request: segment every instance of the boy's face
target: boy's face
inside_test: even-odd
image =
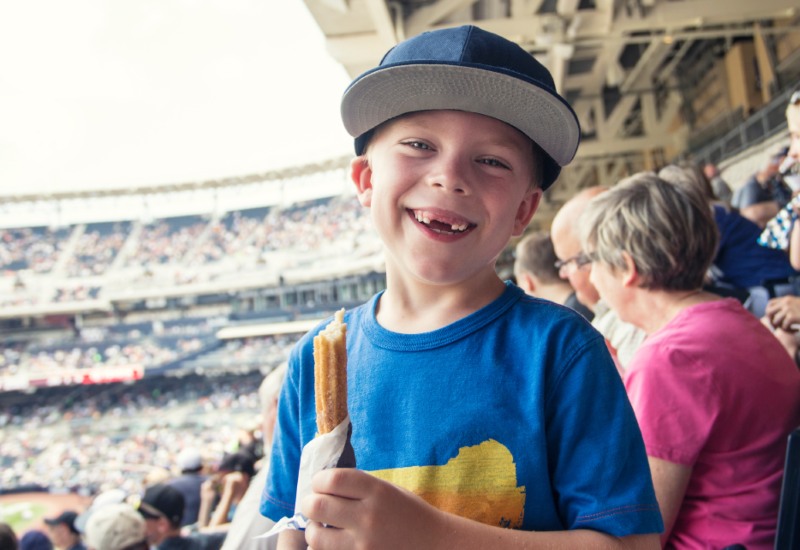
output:
[[[542,191],[533,185],[534,164],[533,145],[529,139],[511,126],[490,117],[459,111],[438,110],[413,113],[394,120],[377,130],[366,155],[352,161],[352,175],[362,204],[371,208],[373,221],[387,249],[387,260],[411,277],[432,284],[455,284],[494,271],[494,262],[511,237],[520,235],[536,210]]]

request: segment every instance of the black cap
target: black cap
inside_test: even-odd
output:
[[[238,452],[224,456],[218,468],[218,472],[242,472],[247,474],[252,478],[255,474],[255,463],[256,459],[249,453],[243,452]]]
[[[52,518],[45,518],[44,522],[48,525],[53,526],[60,524],[64,524],[74,533],[78,534],[79,532],[75,525],[75,521],[78,516],[76,512],[67,510],[63,512],[57,516]]]
[[[177,489],[165,484],[157,484],[147,488],[139,504],[138,509],[141,515],[147,519],[157,519],[163,517],[168,518],[173,525],[180,525],[184,510],[185,502],[183,495]]]

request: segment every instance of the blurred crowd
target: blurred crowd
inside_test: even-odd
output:
[[[354,197],[348,195],[320,199],[283,208],[264,207],[228,212],[220,216],[194,215],[153,220],[149,222],[133,221],[97,223],[58,228],[0,228],[0,284],[0,304],[19,306],[48,302],[79,301],[101,297],[105,287],[114,289],[151,284],[154,279],[168,272],[170,285],[209,281],[234,276],[242,270],[273,270],[276,280],[282,271],[301,265],[305,268],[324,267],[327,261],[338,262],[343,255],[354,256],[374,254],[381,249],[370,227],[369,217]],[[305,257],[313,255],[312,263]]]
[[[192,322],[163,324],[159,322],[138,324],[133,326],[95,327],[82,330],[76,335],[55,339],[13,343],[0,347],[0,378],[23,374],[29,379],[44,379],[79,374],[81,370],[110,368],[125,366],[147,369],[166,367],[191,370],[204,369],[211,371],[245,367],[249,369],[272,367],[285,360],[298,335],[271,335],[221,341],[214,336],[219,322],[213,319],[199,319]]]
[[[259,413],[257,389],[264,375],[258,370],[244,375],[165,377],[142,380],[129,385],[103,385],[72,388],[54,388],[34,393],[17,405],[0,405],[0,485],[5,491],[23,487],[40,486],[54,492],[73,492],[89,496],[111,488],[120,488],[130,492],[139,492],[146,480],[173,470],[180,450],[187,448],[202,449],[204,461],[210,465],[219,464],[224,454],[237,448],[241,431],[256,432],[259,426],[254,420]]]
[[[267,371],[215,377],[194,376],[141,381],[127,388],[119,386],[80,388],[81,395],[66,396],[64,388],[38,393],[12,407],[0,408],[0,466],[0,487],[12,492],[37,490],[52,493],[76,493],[85,496],[89,505],[65,509],[31,523],[13,525],[0,516],[0,547],[4,550],[87,550],[147,550],[152,547],[272,550],[275,543],[253,538],[266,532],[272,524],[258,514],[258,504],[269,459],[264,450],[271,444],[278,396],[286,369],[285,363]]]

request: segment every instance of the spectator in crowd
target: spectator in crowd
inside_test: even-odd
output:
[[[142,490],[143,490],[152,485],[163,483],[169,480],[172,476],[170,470],[164,467],[158,466],[152,466],[148,468],[142,482]]]
[[[716,164],[710,162],[703,165],[703,174],[710,184],[713,192],[714,199],[726,205],[730,205],[733,197],[733,192],[727,183],[722,177]]]
[[[171,467],[181,449],[189,447],[202,448],[210,460],[219,461],[223,456],[229,442],[235,435],[235,425],[224,424],[212,430],[206,427],[219,423],[220,415],[253,417],[259,410],[258,389],[264,375],[256,370],[245,374],[233,373],[217,376],[149,377],[129,385],[89,385],[47,389],[26,396],[14,406],[12,399],[0,399],[0,425],[4,438],[0,438],[0,459],[6,464],[0,470],[0,484],[5,488],[15,488],[36,483],[53,491],[99,495],[112,486],[124,496],[142,493],[145,480],[154,466]],[[268,347],[248,347],[247,355],[229,354],[239,360],[246,361],[254,350],[259,350],[265,365],[277,363],[286,353],[273,354]],[[131,417],[136,419],[136,426],[147,429],[146,435],[137,429],[111,433],[112,426],[129,426]],[[74,444],[74,424],[89,427]],[[173,412],[180,417],[181,428],[167,421]],[[44,429],[53,437],[35,437]],[[188,407],[193,411],[189,418],[182,414]]]
[[[793,167],[800,166],[800,87],[791,96],[785,113],[790,137],[790,141],[787,156]],[[799,200],[796,195],[787,213],[790,217],[785,229],[790,232],[790,237],[784,248],[788,248],[791,263],[794,268],[800,271],[800,225],[797,221],[800,210]]]
[[[768,284],[784,293],[793,291],[792,279],[799,275],[791,266],[787,254],[782,251],[762,246],[757,241],[762,230],[754,223],[715,199],[708,181],[696,166],[689,164],[684,165],[669,165],[661,169],[658,174],[662,179],[697,194],[710,205],[720,238],[710,271],[710,282],[719,287],[746,290],[749,295],[747,302],[748,309],[758,317],[763,316],[771,291]]]
[[[215,473],[204,482],[201,492],[201,502],[198,523],[199,527],[217,528],[230,522],[255,473],[255,457],[247,451],[238,451],[224,456]]]
[[[594,316],[591,310],[585,306],[577,299],[576,294],[569,281],[561,278],[555,265],[558,259],[548,232],[536,232],[527,235],[521,239],[515,248],[514,274],[517,285],[530,295],[565,305],[579,312],[590,321]]]
[[[610,351],[620,371],[624,371],[638,347],[644,339],[645,335],[640,329],[619,319],[618,315],[602,300],[597,290],[590,280],[591,263],[582,250],[578,221],[588,202],[594,197],[608,190],[606,187],[596,186],[582,190],[564,204],[555,215],[551,227],[551,238],[555,252],[559,259],[556,263],[561,277],[569,281],[576,293],[577,299],[594,313],[592,324],[605,338]]]
[[[800,318],[800,298],[795,296],[784,296],[772,299],[766,306],[765,324],[772,329],[795,362],[800,366],[800,358],[798,351],[800,340],[799,322]],[[796,195],[788,206],[767,224],[767,228],[759,241],[763,245],[788,251],[791,265],[800,271],[800,223],[796,223],[800,212],[799,200]],[[791,95],[786,111],[786,115],[790,138],[790,144],[787,157],[794,166],[800,164],[800,88]]]
[[[714,255],[718,239],[714,219],[706,201],[649,173],[642,173],[625,180],[590,203],[582,219],[582,243],[592,262],[591,278],[600,293],[621,318],[640,327],[649,335],[636,353],[623,379],[644,437],[658,499],[665,525],[661,543],[674,548],[721,548],[738,543],[751,550],[773,548],[787,436],[800,422],[800,372],[770,332],[736,300],[703,291],[703,280]]]
[[[520,237],[535,212],[543,192],[554,182],[561,166],[572,158],[580,136],[576,116],[557,93],[547,70],[515,43],[472,25],[425,32],[401,43],[384,56],[380,67],[355,80],[344,95],[341,113],[358,146],[349,174],[362,205],[368,208],[385,246],[387,289],[343,315],[347,326],[348,404],[358,468],[336,468],[316,472],[309,495],[296,494],[301,450],[316,437],[312,339],[331,319],[326,319],[303,337],[293,351],[281,397],[270,466],[260,511],[274,520],[294,513],[295,501],[309,521],[304,532],[282,531],[280,548],[426,548],[477,548],[566,547],[651,548],[662,526],[636,422],[602,337],[572,310],[528,296],[498,276],[495,262],[512,237]]]
[[[89,550],[150,550],[146,538],[145,520],[130,504],[124,503],[110,504],[99,510],[88,520],[86,527],[86,542]]]
[[[128,497],[128,493],[121,489],[109,489],[98,494],[94,497],[90,506],[75,519],[74,524],[77,530],[81,533],[85,534],[88,521],[96,512],[109,506],[125,502]]]
[[[15,533],[9,524],[0,521],[0,549],[5,550],[18,550],[19,542]]]
[[[236,432],[236,439],[230,450],[232,452],[239,452],[246,453],[252,456],[256,461],[262,457],[264,452],[263,446],[261,441],[257,434],[259,427],[259,420],[251,418],[239,422]]]
[[[273,521],[261,515],[259,509],[261,495],[265,486],[269,464],[269,454],[267,454],[259,465],[258,473],[251,481],[233,516],[222,550],[274,550],[277,546],[277,536],[266,539],[254,539],[259,535],[265,534],[274,525]],[[259,389],[259,396],[262,407],[262,437],[265,450],[271,448],[278,407],[278,399],[287,369],[287,363],[282,363],[265,377]]]
[[[734,195],[733,206],[739,210],[742,216],[751,220],[763,229],[768,221],[776,215],[782,207],[786,205],[791,198],[792,191],[783,181],[779,173],[779,169],[788,152],[787,148],[782,148],[779,152],[770,156],[765,166],[755,173]]]
[[[197,522],[201,498],[201,487],[208,477],[202,473],[203,467],[203,462],[201,454],[196,448],[191,447],[182,450],[177,457],[176,462],[181,474],[165,483],[175,488],[183,495],[185,504],[183,517],[181,521],[181,526],[186,526]]]
[[[158,484],[147,488],[139,503],[138,510],[145,520],[146,537],[149,544],[159,550],[218,550],[224,541],[225,533],[193,533],[188,536],[183,536],[181,532],[181,524],[184,508],[184,500],[182,494],[174,488],[165,484]]]
[[[19,550],[53,550],[53,543],[45,533],[36,529],[25,532],[19,540]]]
[[[82,541],[80,533],[75,525],[78,515],[75,511],[67,510],[57,516],[44,519],[45,523],[48,527],[50,537],[55,547],[61,550],[87,550]]]

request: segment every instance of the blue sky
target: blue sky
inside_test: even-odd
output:
[[[301,0],[69,0],[0,0],[0,194],[119,187],[182,182],[248,174],[350,153],[351,142],[339,123],[338,98],[350,80],[343,68],[326,53],[322,34]]]

